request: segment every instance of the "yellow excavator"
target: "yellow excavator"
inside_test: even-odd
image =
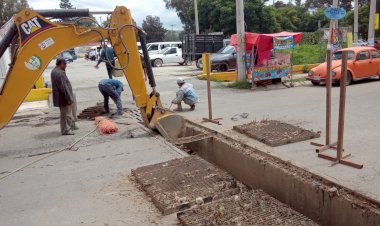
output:
[[[165,137],[177,136],[183,130],[184,119],[163,108],[160,98],[160,94],[156,91],[156,85],[146,45],[145,32],[133,24],[130,10],[122,6],[117,6],[113,12],[95,12],[110,15],[110,22],[107,28],[99,26],[85,27],[78,25],[81,20],[89,19],[89,10],[68,9],[64,10],[38,10],[26,9],[16,14],[2,27],[0,35],[0,58],[8,47],[12,47],[11,63],[0,91],[0,129],[6,126],[47,66],[56,55],[63,51],[87,43],[108,40],[113,47],[121,68],[128,82],[135,99],[136,105],[140,109],[144,124],[148,127],[153,129],[157,128]],[[137,37],[141,44],[148,79],[152,90],[148,92],[137,43]],[[65,23],[53,22],[52,18],[59,21],[65,18],[77,18],[74,23]]]

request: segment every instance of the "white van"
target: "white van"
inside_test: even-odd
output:
[[[162,52],[162,50],[168,47],[175,47],[181,49],[182,49],[182,42],[156,42],[154,43],[148,43],[147,45],[148,53],[151,54],[157,54]]]

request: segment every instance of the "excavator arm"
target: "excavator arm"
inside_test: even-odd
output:
[[[116,55],[133,94],[135,98],[137,107],[141,110],[143,120],[146,126],[154,128],[158,119],[170,113],[162,107],[159,95],[155,88],[155,83],[146,47],[145,38],[142,31],[133,25],[131,14],[127,8],[123,7],[116,7],[111,16],[110,24],[108,28],[96,27],[94,28],[82,27],[72,24],[67,25],[53,22],[49,20],[41,14],[51,16],[52,12],[44,11],[40,14],[33,10],[29,9],[24,10],[17,14],[13,17],[14,25],[11,25],[10,34],[6,35],[0,44],[3,48],[7,41],[14,39],[18,36],[18,46],[13,55],[11,64],[0,92],[0,129],[7,125],[36,82],[53,58],[61,52],[79,45],[108,39],[113,47]],[[146,62],[148,76],[152,91],[148,92],[146,85],[145,78],[137,45],[137,37],[139,37],[143,48],[144,58]],[[74,9],[71,15],[76,16],[76,12]],[[5,52],[1,48],[0,57]],[[54,11],[55,15],[61,13],[58,11]],[[16,33],[10,39],[11,33]]]

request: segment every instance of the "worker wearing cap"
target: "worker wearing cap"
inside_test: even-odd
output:
[[[75,124],[76,118],[76,105],[75,96],[73,92],[71,84],[66,74],[65,70],[67,66],[65,58],[58,58],[56,62],[56,67],[52,70],[51,75],[51,79],[53,95],[53,105],[60,108],[60,123],[61,131],[62,135],[75,135],[72,131],[78,129]]]
[[[113,100],[117,107],[117,115],[121,115],[123,114],[122,105],[120,97],[123,90],[123,84],[119,81],[115,79],[104,79],[99,82],[99,83],[98,87],[100,91],[104,98],[104,111],[105,115],[110,113],[109,106],[109,97]]]
[[[177,108],[173,110],[180,111],[182,111],[182,104],[181,106],[182,100],[185,104],[189,105],[191,110],[193,110],[195,109],[195,105],[198,101],[198,97],[194,89],[192,84],[188,83],[186,83],[184,79],[181,78],[177,80],[177,83],[179,87],[179,89],[176,94],[176,98],[172,100],[172,104],[177,104]]]

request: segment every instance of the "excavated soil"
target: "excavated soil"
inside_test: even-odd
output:
[[[293,125],[278,121],[274,120],[265,120],[258,122],[255,121],[247,124],[245,124],[232,127],[235,130],[270,146],[277,146],[303,141],[320,137],[320,133],[315,132],[298,127]]]

